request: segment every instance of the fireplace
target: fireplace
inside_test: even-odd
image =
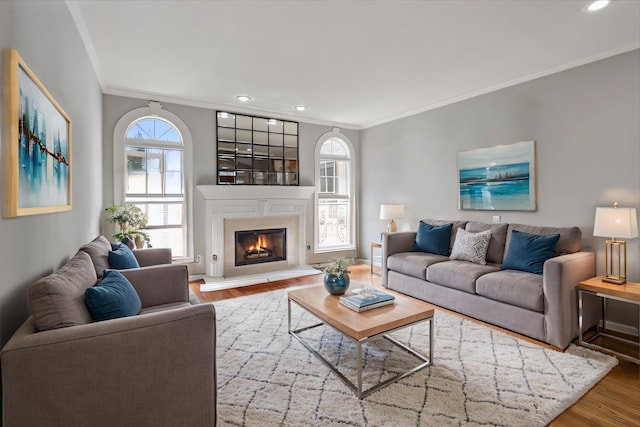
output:
[[[237,231],[235,233],[235,266],[241,266],[286,260],[286,228],[277,228],[273,229],[268,229]]]
[[[197,185],[205,200],[205,224],[207,228],[207,238],[205,242],[205,253],[206,275],[213,278],[232,277],[270,272],[306,265],[307,261],[307,248],[311,243],[312,230],[311,226],[313,186],[272,186],[250,185],[245,186],[213,185]],[[281,228],[287,228],[286,241],[286,259],[281,261],[239,266],[235,266],[235,231]]]

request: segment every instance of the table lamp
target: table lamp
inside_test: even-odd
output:
[[[612,240],[606,240],[606,253],[605,257],[606,265],[606,272],[603,281],[608,283],[621,284],[626,283],[626,241],[618,240],[616,238],[626,238],[628,239],[638,237],[637,216],[635,208],[618,208],[618,203],[614,203],[614,207],[597,207],[596,210],[593,235],[599,237],[610,237]]]
[[[404,218],[404,205],[396,204],[382,204],[380,208],[380,220],[389,220],[387,228],[388,232],[397,232],[397,223],[393,220]]]

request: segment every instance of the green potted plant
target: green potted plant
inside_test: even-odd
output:
[[[126,204],[122,205],[115,205],[106,209],[107,213],[106,219],[108,222],[117,224],[119,230],[111,236],[119,241],[126,237],[135,242],[138,248],[143,247],[146,241],[148,247],[151,247],[149,235],[145,232],[140,230],[147,226],[147,216],[140,208],[133,204]]]
[[[333,295],[341,295],[345,293],[349,286],[350,282],[350,271],[348,267],[353,264],[353,262],[344,258],[337,258],[336,260],[327,266],[324,270],[325,276],[324,274],[323,283],[326,290]]]

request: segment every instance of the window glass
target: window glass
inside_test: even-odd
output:
[[[139,120],[130,126],[126,134],[127,138],[131,138],[155,141],[159,141],[182,144],[182,139],[177,130],[171,124],[160,118],[147,118],[145,119]]]
[[[349,243],[348,238],[349,235],[348,222],[349,201],[332,199],[323,199],[319,201],[319,217],[320,221],[319,226],[319,247],[332,247],[344,245]]]

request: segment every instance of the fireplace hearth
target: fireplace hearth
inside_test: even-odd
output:
[[[238,231],[235,232],[235,266],[241,266],[286,260],[286,228],[278,228],[274,229],[269,229]]]

